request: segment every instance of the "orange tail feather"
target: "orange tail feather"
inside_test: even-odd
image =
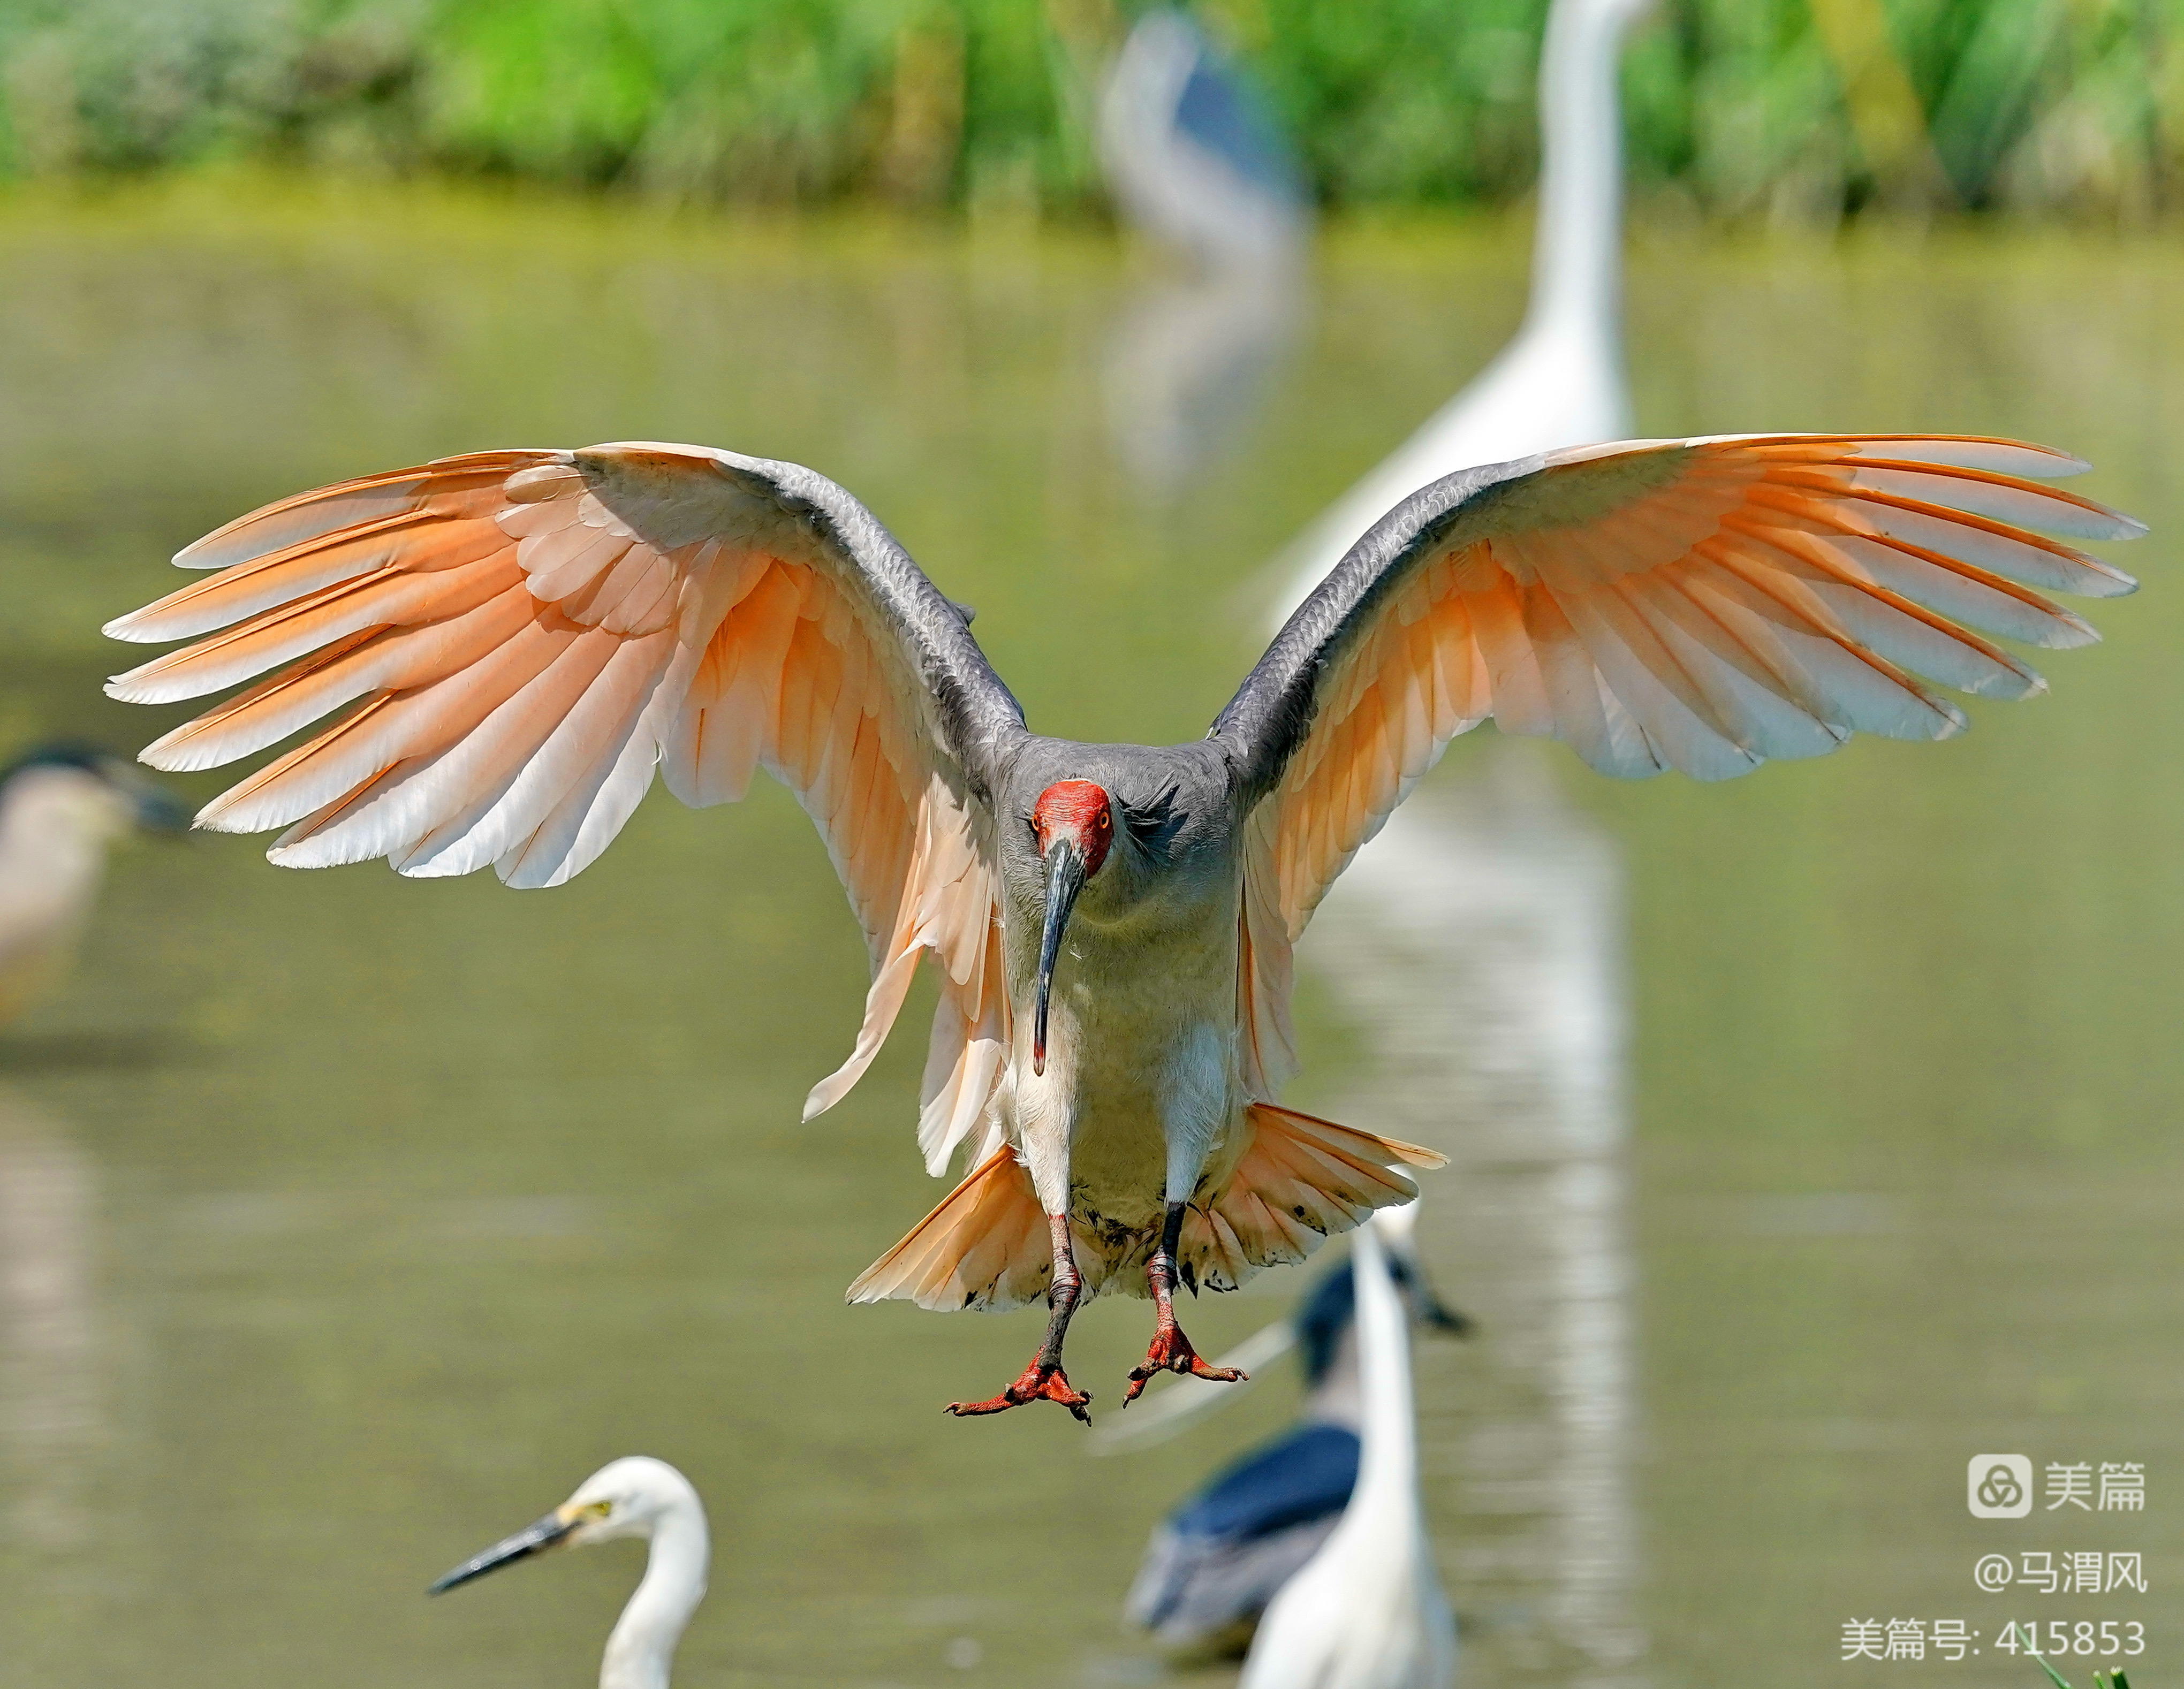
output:
[[[999,1310],[1044,1298],[1052,1269],[1051,1245],[1045,1218],[1026,1170],[1006,1145],[983,1162],[903,1238],[851,1283],[845,1297],[853,1303],[910,1298],[920,1307],[943,1312],[972,1308]]]
[[[1406,1169],[1429,1170],[1446,1165],[1446,1158],[1429,1149],[1264,1103],[1252,1103],[1245,1109],[1251,1140],[1223,1192],[1202,1206],[1195,1202],[1184,1218],[1180,1264],[1187,1278],[1211,1290],[1232,1290],[1265,1266],[1303,1260],[1327,1236],[1351,1229],[1379,1208],[1401,1205],[1418,1196],[1418,1186]]]

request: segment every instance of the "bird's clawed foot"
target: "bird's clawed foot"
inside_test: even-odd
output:
[[[1092,1420],[1087,1409],[1092,1396],[1073,1389],[1059,1364],[1046,1365],[1036,1358],[1001,1395],[980,1402],[949,1403],[946,1411],[956,1416],[973,1416],[994,1414],[1041,1399],[1051,1400],[1067,1408],[1075,1419],[1089,1425]]]
[[[1131,1370],[1124,1405],[1136,1399],[1151,1377],[1162,1372],[1173,1372],[1211,1381],[1230,1382],[1246,1381],[1248,1375],[1237,1368],[1214,1368],[1201,1358],[1178,1324],[1168,1320],[1157,1325],[1144,1361]]]

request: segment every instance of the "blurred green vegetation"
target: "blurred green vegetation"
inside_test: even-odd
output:
[[[476,172],[624,188],[672,200],[803,203],[852,197],[1026,214],[1071,215],[1098,205],[1090,135],[1091,90],[1135,8],[1111,0],[0,0],[0,168],[16,175],[124,172],[245,157],[356,173]],[[1634,179],[1640,192],[1719,218],[1824,224],[1870,206],[1918,213],[1964,207],[2142,220],[2177,206],[2184,158],[2184,0],[1663,0],[1633,38],[1625,68]],[[1532,79],[1546,0],[1206,0],[1198,14],[1260,79],[1296,136],[1323,198],[1335,208],[1492,204],[1523,196],[1535,169]]]

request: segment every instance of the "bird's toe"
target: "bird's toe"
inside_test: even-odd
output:
[[[1156,1326],[1145,1359],[1131,1371],[1124,1405],[1138,1397],[1150,1378],[1164,1371],[1212,1381],[1227,1382],[1246,1381],[1248,1375],[1239,1368],[1217,1368],[1203,1361],[1178,1323],[1164,1323]]]
[[[1040,1400],[1052,1401],[1067,1408],[1073,1418],[1088,1425],[1092,1422],[1088,1409],[1091,1394],[1074,1389],[1060,1367],[1043,1367],[1035,1362],[1000,1395],[983,1401],[950,1403],[945,1411],[958,1417],[978,1416],[997,1413]]]

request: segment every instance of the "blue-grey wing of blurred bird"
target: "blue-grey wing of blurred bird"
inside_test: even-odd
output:
[[[1100,153],[1108,183],[1124,219],[1142,231],[1215,269],[1292,263],[1310,225],[1308,195],[1293,153],[1252,86],[1182,14],[1157,8],[1141,16],[1125,42],[1102,89],[1099,122]]]
[[[1156,1528],[1125,1605],[1126,1618],[1174,1652],[1242,1652],[1259,1615],[1284,1582],[1311,1558],[1346,1505],[1357,1477],[1360,1445],[1353,1421],[1357,1408],[1355,1346],[1347,1341],[1354,1323],[1356,1300],[1352,1267],[1347,1259],[1319,1278],[1292,1317],[1262,1331],[1234,1355],[1278,1336],[1279,1350],[1301,1346],[1306,1395],[1303,1418],[1292,1430],[1226,1467]],[[1196,1386],[1167,1434],[1220,1398],[1215,1387],[1185,1379],[1178,1383]],[[1182,1392],[1172,1386],[1160,1399],[1172,1403]]]
[[[1127,1618],[1174,1652],[1240,1652],[1273,1596],[1315,1553],[1350,1501],[1361,1455],[1356,1422],[1364,1411],[1355,1333],[1358,1292],[1353,1263],[1347,1259],[1319,1278],[1292,1317],[1268,1326],[1223,1358],[1223,1364],[1261,1365],[1292,1345],[1301,1348],[1306,1396],[1300,1424],[1223,1470],[1156,1529],[1124,1607]],[[1384,1212],[1373,1228],[1386,1244],[1386,1270],[1412,1319],[1427,1328],[1461,1334],[1470,1323],[1440,1302],[1415,1252],[1416,1203]],[[1161,1393],[1163,1421],[1149,1434],[1135,1425],[1122,1435],[1102,1426],[1106,1449],[1161,1441],[1235,1392],[1186,1378]]]
[[[1304,1424],[1231,1465],[1157,1528],[1126,1602],[1126,1616],[1173,1650],[1242,1651],[1254,1623],[1279,1588],[1308,1561],[1333,1530],[1355,1488],[1362,1446],[1356,1431],[1324,1422]]]

